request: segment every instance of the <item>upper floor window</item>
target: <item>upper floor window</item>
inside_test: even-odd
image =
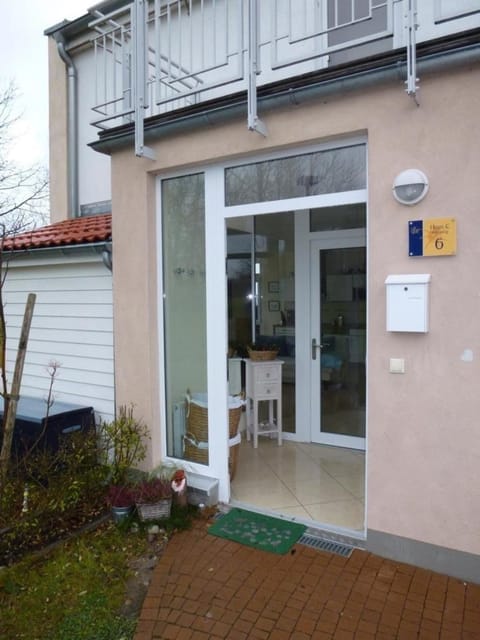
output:
[[[478,0],[434,0],[434,16],[435,22],[457,18],[459,18],[480,11],[480,5]]]

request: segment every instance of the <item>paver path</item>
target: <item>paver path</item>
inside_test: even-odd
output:
[[[135,640],[205,640],[209,639],[310,640],[480,640],[480,586],[404,564],[383,559],[361,550],[355,550],[348,559],[297,544],[289,554],[282,556],[260,551],[207,534],[208,525],[203,521],[195,524],[192,530],[176,534],[168,544],[154,572],[138,625]]]

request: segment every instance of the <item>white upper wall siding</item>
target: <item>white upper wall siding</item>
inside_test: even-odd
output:
[[[112,276],[99,257],[79,259],[73,256],[66,256],[61,262],[53,262],[37,260],[33,262],[15,261],[10,264],[4,288],[5,311],[7,326],[7,366],[9,383],[12,379],[18,342],[28,293],[35,292],[37,296],[30,333],[20,394],[43,398],[47,397],[50,380],[47,369],[50,362],[55,361],[60,364],[53,391],[56,400],[94,407],[97,418],[112,419],[114,412]]]
[[[78,136],[79,154],[78,158],[79,180],[79,206],[112,199],[111,198],[110,157],[92,150],[88,145],[97,139],[98,129],[89,124],[93,118],[92,106],[95,102],[95,65],[93,47],[75,56],[74,60],[78,76],[78,121],[79,125]]]

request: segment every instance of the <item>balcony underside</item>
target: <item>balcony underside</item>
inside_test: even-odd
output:
[[[405,47],[359,60],[354,63],[347,63],[275,82],[258,88],[257,98],[260,113],[281,106],[290,106],[339,92],[364,90],[368,87],[387,82],[398,82],[400,87],[404,78],[407,59]],[[147,118],[144,124],[146,140],[154,140],[176,131],[211,125],[246,116],[248,95],[244,90]],[[454,66],[480,61],[480,27],[460,34],[455,34],[418,45],[417,56],[419,70],[423,73],[446,70]],[[134,122],[100,131],[97,141],[90,144],[95,150],[107,154],[117,149],[133,144],[135,133]],[[399,99],[407,99],[399,89]]]

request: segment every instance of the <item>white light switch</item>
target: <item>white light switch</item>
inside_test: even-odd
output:
[[[390,367],[389,369],[390,373],[405,373],[405,360],[402,358],[390,358]]]

